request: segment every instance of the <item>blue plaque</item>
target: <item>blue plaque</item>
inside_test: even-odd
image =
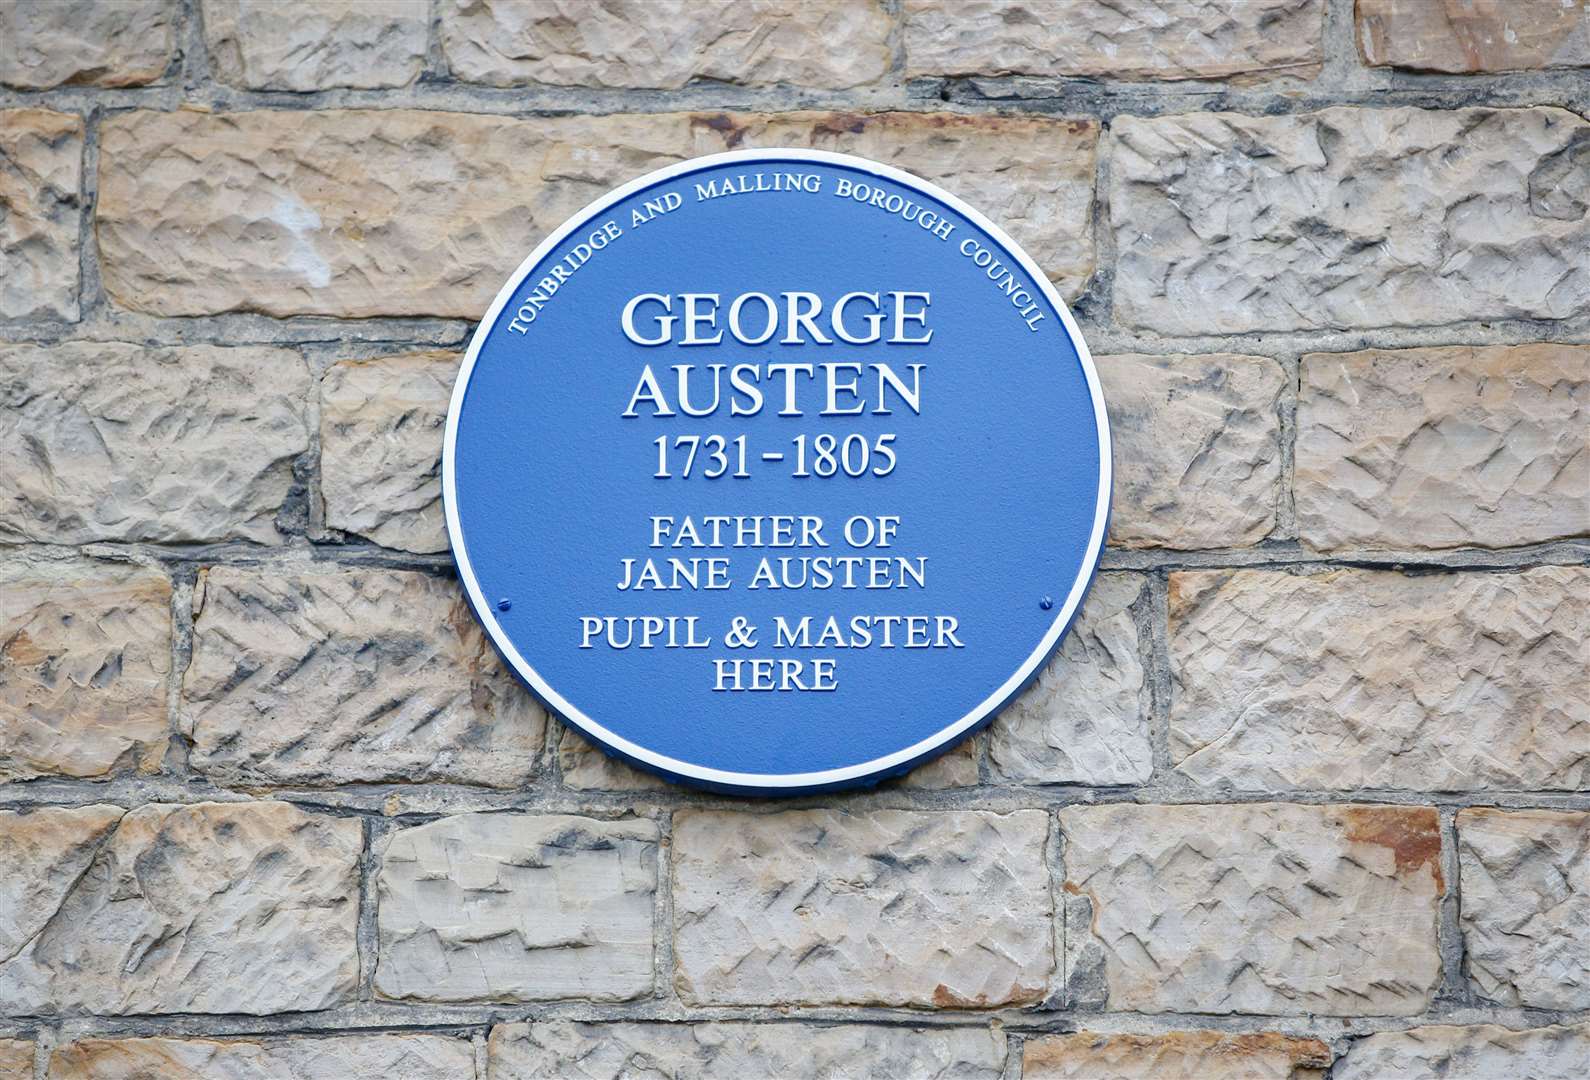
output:
[[[512,275],[475,333],[452,397],[443,458],[446,519],[459,576],[480,621],[509,666],[553,712],[606,752],[674,780],[718,791],[776,795],[878,783],[946,750],[987,722],[1041,670],[1083,602],[1106,536],[1111,475],[1109,430],[1097,375],[1076,325],[1041,269],[994,224],[947,192],[910,174],[852,156],[804,150],[754,150],[701,157],[645,176],[596,201],[547,238]]]

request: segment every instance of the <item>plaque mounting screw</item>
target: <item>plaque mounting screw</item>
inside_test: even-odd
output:
[[[507,598],[501,598],[497,603],[497,610],[507,612],[512,606],[512,602]]]
[[[1054,602],[1052,598],[1048,596],[1043,596],[1039,602],[1039,605],[1042,610],[1050,610],[1054,607]]]

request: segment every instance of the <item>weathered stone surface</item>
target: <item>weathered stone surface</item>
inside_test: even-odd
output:
[[[1153,771],[1145,677],[1136,625],[1130,608],[1142,598],[1144,582],[1135,576],[1107,574],[1096,579],[1080,615],[1039,679],[997,717],[990,729],[990,765],[996,780],[1033,784],[1054,783],[1125,784],[1146,782]]]
[[[1119,546],[1189,549],[1246,545],[1266,538],[1275,527],[1280,491],[1280,397],[1287,379],[1277,362],[1259,357],[1218,354],[1201,356],[1115,355],[1096,359],[1115,442],[1115,493],[1109,542]]]
[[[741,0],[733,4],[702,4],[687,0],[546,0],[530,5],[504,0],[443,0],[440,27],[443,53],[454,75],[466,81],[508,86],[536,83],[589,87],[678,88],[698,79],[753,85],[788,84],[841,90],[877,80],[890,70],[892,20],[880,0]]]
[[[409,85],[423,69],[428,36],[428,0],[384,0],[379,4],[348,0],[280,0],[265,5],[246,0],[203,0],[203,29],[212,69],[219,80],[242,88],[304,92],[339,87],[368,89]]]
[[[102,128],[97,225],[105,287],[119,304],[164,316],[247,310],[276,315],[431,315],[478,318],[524,253],[573,213],[620,182],[686,157],[752,145],[808,146],[859,153],[934,179],[1000,221],[1070,296],[1093,271],[1092,196],[1097,127],[1093,121],[936,114],[625,115],[518,119],[483,115],[398,110],[210,113],[132,111],[107,117]]]
[[[1590,1009],[1590,813],[1472,808],[1459,811],[1457,822],[1462,905],[1460,915],[1468,976],[1481,995],[1508,1005],[1555,1009]]]
[[[210,567],[196,588],[193,655],[183,685],[183,724],[193,737],[193,767],[225,782],[336,783],[377,780],[455,781],[507,786],[522,782],[532,771],[544,737],[544,713],[503,669],[455,583],[408,571]]]
[[[1176,334],[1428,325],[1494,318],[1565,318],[1584,311],[1590,300],[1590,197],[1584,179],[1590,146],[1590,122],[1560,108],[1520,109],[1333,108],[1310,114],[1272,116],[1202,113],[1151,118],[1119,117],[1112,124],[1110,211],[1118,255],[1114,289],[1116,316],[1128,325]]]
[[[1590,347],[1545,343],[1508,347],[1449,347],[1306,355],[1302,361],[1295,476],[1298,529],[1303,542],[1321,550],[1360,547],[1403,549],[1527,544],[1590,533]]]
[[[1236,5],[1223,0],[1118,0],[1108,3],[1070,3],[1061,8],[1042,0],[904,0],[904,40],[907,76],[1006,74],[1098,77],[1123,80],[1249,78],[1288,74],[1311,79],[1322,64],[1323,0],[1250,0]]]
[[[1590,569],[1545,567],[1517,573],[1442,573],[1406,576],[1397,572],[1348,569],[1310,576],[1261,571],[1214,571],[1171,574],[1169,599],[1170,657],[1173,669],[1170,750],[1180,772],[1204,783],[1226,782],[1253,791],[1297,786],[1321,789],[1393,787],[1421,790],[1582,789],[1590,780],[1590,686],[1583,677],[1585,643],[1590,637]]]
[[[427,553],[448,550],[441,494],[440,465],[447,409],[461,357],[455,352],[427,352],[368,360],[344,361],[329,369],[321,385],[322,488],[328,527],[360,535],[388,547]]]
[[[34,1045],[29,1041],[17,1039],[0,1038],[0,1076],[23,1078],[31,1078],[33,1073]]]
[[[162,572],[111,564],[28,562],[11,556],[0,564],[0,782],[40,776],[98,777],[125,768],[149,772],[159,767],[169,734],[166,704],[171,642],[170,583]]]
[[[1551,0],[1535,3],[1520,3],[1515,0],[1356,0],[1356,25],[1360,53],[1367,64],[1452,73],[1523,70],[1590,65],[1590,17],[1586,16],[1583,0]]]
[[[1065,808],[1060,812],[1066,880],[1065,973],[1069,997],[1123,1010],[1302,1015],[1414,1015],[1425,1011],[1441,981],[1436,915],[1444,887],[1439,873],[1441,844],[1436,811],[1427,807],[1261,804],[1234,805],[1119,805]]]
[[[1457,1026],[1436,1025],[1373,1034],[1354,1041],[1332,1074],[1338,1080],[1385,1080],[1389,1078],[1438,1077],[1454,1080],[1486,1080],[1505,1077],[1509,1080],[1581,1080],[1590,1061],[1590,1023],[1516,1031],[1493,1025]]]
[[[361,826],[355,819],[311,815],[283,802],[229,804],[145,805],[124,813],[115,807],[40,810],[29,816],[0,815],[0,835],[24,829],[19,868],[16,847],[0,851],[0,882],[16,881],[24,896],[20,929],[0,955],[0,1014],[272,1013],[326,1008],[346,1000],[355,989],[357,973],[355,935]],[[47,868],[44,887],[35,874]]]
[[[1332,1059],[1328,1046],[1318,1040],[1291,1037],[1273,1033],[1238,1034],[1194,1029],[1154,1035],[1080,1033],[1027,1039],[1023,1053],[1022,1080],[1314,1080],[1323,1076]]]
[[[8,0],[0,9],[0,83],[27,89],[45,89],[64,84],[116,87],[144,85],[159,81],[172,59],[179,6],[178,0],[119,0],[111,4],[100,0]]]
[[[576,789],[623,791],[667,791],[670,787],[669,783],[661,778],[617,760],[591,744],[572,729],[564,725],[558,745],[557,756],[564,784]]]
[[[0,318],[41,317],[78,320],[80,198],[83,127],[81,117],[40,109],[0,110]],[[0,41],[5,39],[3,20],[13,8],[0,6]],[[0,47],[0,58],[9,51]]]
[[[59,1046],[51,1054],[46,1080],[276,1080],[476,1080],[473,1047],[466,1039],[412,1033],[394,1034],[372,1033],[337,1037],[149,1038],[85,1039]]]
[[[562,1021],[504,1024],[491,1029],[487,1080],[619,1080],[630,1077],[666,1077],[670,1080],[732,1080],[866,1077],[885,1080],[998,1080],[1007,1057],[1004,1033],[986,1028],[907,1028],[858,1024],[826,1025],[763,1023],[588,1023]]]
[[[53,345],[0,345],[0,461],[0,542],[85,543],[102,540],[168,543],[246,539],[266,543],[282,541],[275,520],[293,485],[293,461],[310,447],[307,415],[310,374],[300,355],[288,350],[262,347],[148,347],[126,343],[69,342]]]
[[[855,814],[821,809],[767,814],[686,811],[675,814],[673,834],[676,987],[691,1004],[857,1004],[982,1007],[1033,1002],[1043,996],[1054,961],[1050,936],[1041,929],[1052,918],[1044,851],[1049,822],[1043,812],[923,812],[884,810]]]
[[[396,832],[386,847],[379,877],[379,955],[374,987],[386,998],[444,1001],[522,1001],[571,997],[617,1001],[650,994],[653,988],[653,913],[657,874],[658,829],[652,821],[636,819],[611,821],[561,815],[467,814]]]

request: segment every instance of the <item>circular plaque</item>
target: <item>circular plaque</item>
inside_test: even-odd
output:
[[[475,333],[452,396],[442,469],[447,526],[460,578],[478,618],[510,668],[553,712],[606,752],[678,781],[725,792],[776,794],[875,784],[953,746],[990,719],[1041,670],[1081,605],[1106,536],[1111,473],[1109,431],[1097,376],[1080,333],[1041,268],[979,212],[919,177],[856,157],[806,150],[753,150],[703,157],[647,175],[594,202],[553,233],[512,275]]]

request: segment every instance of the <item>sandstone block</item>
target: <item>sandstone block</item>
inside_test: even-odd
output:
[[[1467,0],[1458,4],[1447,0],[1357,0],[1355,18],[1360,55],[1370,65],[1462,74],[1590,65],[1590,18],[1586,17],[1583,0],[1557,0],[1540,3],[1518,3],[1513,0]]]
[[[1509,1005],[1564,1010],[1590,1008],[1590,813],[1470,808],[1459,811],[1457,821],[1462,904],[1460,915],[1468,976],[1483,997]]]
[[[1312,576],[1243,570],[1171,574],[1169,612],[1172,669],[1171,752],[1179,771],[1202,783],[1225,783],[1254,791],[1296,786],[1320,789],[1401,788],[1432,791],[1502,789],[1580,790],[1590,779],[1590,687],[1583,678],[1585,644],[1590,635],[1590,570],[1580,567],[1544,567],[1516,573],[1441,573],[1406,576],[1396,572],[1347,569]]]
[[[0,964],[0,1012],[12,1015],[186,1013],[272,1013],[323,1009],[349,999],[357,981],[356,925],[362,828],[357,820],[311,815],[283,802],[146,805],[125,812],[113,807],[39,810],[30,815],[0,814],[0,882],[16,881],[23,894],[21,923]]]
[[[79,253],[81,165],[83,148],[82,118],[41,109],[0,110],[0,318],[40,317],[76,321],[79,316]],[[19,7],[0,7],[0,40],[6,40],[4,19],[18,15]],[[0,66],[4,64],[10,49],[0,49]]]
[[[653,913],[657,874],[658,830],[653,822],[639,819],[603,820],[559,815],[467,814],[396,832],[385,849],[379,877],[379,955],[374,987],[385,998],[443,1001],[524,1001],[571,997],[611,1001],[651,994],[653,987]]]
[[[289,350],[261,347],[149,347],[125,343],[71,342],[53,345],[0,345],[0,458],[9,464],[0,474],[0,542],[79,544],[103,540],[172,543],[244,539],[271,544],[283,540],[275,521],[293,485],[293,461],[309,449],[308,408],[309,372],[301,357]]]
[[[1441,981],[1436,917],[1442,892],[1438,817],[1434,808],[1259,803],[1238,805],[1118,805],[1064,808],[1060,813],[1068,901],[1064,918],[1065,972],[1069,998],[1119,1010],[1298,1015],[1413,1015],[1425,1011]]]
[[[1253,0],[1235,5],[1214,0],[1127,0],[1123,2],[1066,4],[1061,10],[1043,0],[904,0],[904,40],[907,77],[942,75],[1003,75],[1080,76],[1128,80],[1233,78],[1236,82],[1284,74],[1313,78],[1322,64],[1323,0]]]
[[[1516,1031],[1493,1025],[1457,1026],[1439,1025],[1376,1033],[1355,1041],[1332,1074],[1340,1080],[1384,1080],[1391,1077],[1442,1077],[1457,1080],[1504,1077],[1510,1080],[1575,1080],[1584,1076],[1586,1063],[1590,1061],[1590,1023]]]
[[[567,86],[676,89],[700,79],[748,85],[786,84],[840,90],[877,80],[890,71],[892,20],[880,0],[742,0],[734,4],[700,4],[685,0],[607,0],[595,5],[573,0],[547,0],[529,5],[503,0],[443,0],[440,26],[442,45],[450,70],[463,81],[509,86],[542,83]]]
[[[1054,963],[1050,936],[1041,929],[1052,918],[1044,850],[1049,825],[1043,812],[923,812],[882,810],[856,814],[820,809],[766,814],[688,811],[675,814],[673,833],[676,987],[691,1004],[864,1004],[986,1008],[1035,1001],[1043,996]]]
[[[0,564],[0,782],[42,776],[100,777],[125,768],[146,772],[159,768],[168,738],[166,701],[171,642],[170,582],[158,571],[106,564],[26,562],[13,557]]]
[[[337,570],[215,567],[205,571],[196,590],[193,656],[183,684],[183,724],[193,737],[193,767],[224,782],[321,784],[379,780],[454,781],[509,787],[529,777],[544,738],[544,713],[501,666],[455,583],[412,572],[377,569]]]
[[[631,766],[609,755],[591,744],[571,728],[564,726],[559,741],[557,755],[564,784],[569,787],[585,790],[636,791],[667,791],[671,785],[661,778]]]
[[[146,85],[160,80],[172,58],[179,7],[177,0],[119,0],[114,4],[91,0],[13,0],[0,6],[0,40],[7,43],[0,51],[0,84],[35,90],[66,84],[114,87]]]
[[[473,1045],[464,1039],[414,1033],[361,1035],[322,1037],[278,1037],[84,1039],[58,1046],[51,1054],[46,1080],[262,1080],[267,1077],[288,1080],[475,1080]]]
[[[262,5],[243,0],[203,0],[203,30],[213,71],[222,82],[249,89],[305,92],[340,87],[365,89],[406,86],[421,73],[427,46],[429,17],[427,0],[384,0],[379,5],[353,0],[284,0]]]
[[[862,1077],[889,1080],[999,1080],[1007,1056],[1004,1033],[986,1028],[907,1028],[857,1024],[823,1026],[771,1023],[589,1023],[558,1020],[547,1022],[500,1024],[491,1029],[487,1080],[612,1080],[632,1076],[664,1076],[681,1080],[728,1080]]]
[[[97,223],[105,287],[121,305],[159,315],[191,315],[244,310],[276,315],[427,315],[478,318],[524,254],[569,216],[616,184],[685,158],[743,145],[809,146],[854,152],[906,168],[938,182],[1002,222],[1070,296],[1093,271],[1092,190],[1097,125],[1090,121],[932,114],[629,115],[527,119],[407,110],[207,113],[133,111],[108,117],[103,124]]]
[[[1174,335],[1426,325],[1499,318],[1565,319],[1590,305],[1590,194],[1582,184],[1590,122],[1560,108],[1518,109],[1331,108],[1311,114],[1272,116],[1202,113],[1151,118],[1119,117],[1112,124],[1110,211],[1118,255],[1114,292],[1116,316],[1128,325]]]
[[[1115,442],[1115,487],[1110,538],[1112,545],[1189,549],[1246,545],[1266,538],[1275,527],[1280,491],[1280,396],[1286,383],[1285,373],[1273,359],[1223,354],[1202,356],[1108,355],[1097,360]]]
[[[1308,355],[1302,361],[1295,477],[1298,526],[1302,542],[1319,549],[1362,547],[1402,549],[1470,546],[1498,547],[1547,541],[1590,533],[1590,347],[1545,343],[1508,347],[1448,347]]]
[[[1024,1047],[1022,1080],[1321,1080],[1332,1059],[1328,1046],[1318,1040],[1290,1037],[1274,1033],[1236,1034],[1214,1031],[1192,1030],[1153,1035],[1081,1033],[1029,1038]]]
[[[0,1038],[0,1075],[21,1078],[32,1078],[34,1063],[34,1047],[32,1042],[19,1039]]]
[[[1131,609],[1143,596],[1144,582],[1135,576],[1109,574],[1096,579],[1079,616],[1040,678],[997,717],[990,729],[990,760],[993,777],[1011,783],[1129,784],[1147,782],[1153,769],[1145,675],[1136,625]]]
[[[448,550],[441,494],[440,469],[447,409],[461,358],[454,352],[429,352],[368,360],[340,362],[329,370],[321,384],[322,489],[328,526],[365,537],[387,547],[426,553]]]

